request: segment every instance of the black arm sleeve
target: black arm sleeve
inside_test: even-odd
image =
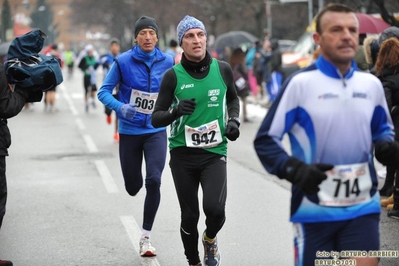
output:
[[[218,61],[222,77],[227,87],[226,97],[227,103],[228,113],[229,117],[239,117],[239,108],[240,110],[239,102],[233,78],[233,72],[230,65],[227,63],[223,61]]]
[[[152,117],[151,123],[155,128],[159,127],[163,127],[168,125],[172,123],[176,118],[176,114],[174,112],[170,112],[169,110],[172,104],[174,95],[174,91],[176,86],[177,80],[175,73],[173,69],[169,69],[165,74],[161,82],[160,89]]]
[[[87,69],[87,68],[85,56],[84,58],[83,56],[78,65],[78,67],[83,71]]]
[[[10,118],[18,114],[22,109],[29,95],[28,91],[23,89],[17,88],[12,92],[8,84],[3,65],[0,63],[0,118],[5,119]]]
[[[161,127],[166,126],[172,123],[177,117],[175,112],[169,110],[173,102],[174,92],[176,87],[177,81],[176,75],[173,69],[169,69],[165,74],[162,80],[158,97],[152,116],[152,125],[155,127]],[[234,83],[232,70],[229,64],[223,61],[218,61],[219,66],[222,77],[227,87],[226,97],[228,112],[229,117],[239,117],[239,99],[238,99]],[[195,78],[202,78],[204,77],[198,76]],[[203,75],[207,73],[203,73],[199,75]]]

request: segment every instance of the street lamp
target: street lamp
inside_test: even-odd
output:
[[[269,1],[265,1],[266,14],[267,22],[267,28],[269,36],[272,36],[272,21],[271,8],[271,4],[274,2]]]

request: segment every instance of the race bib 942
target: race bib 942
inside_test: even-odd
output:
[[[185,134],[186,146],[189,147],[204,148],[208,148],[216,146],[222,142],[222,137],[218,120],[213,121],[195,128],[190,127],[185,124]]]

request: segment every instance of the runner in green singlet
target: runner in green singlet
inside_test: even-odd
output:
[[[227,188],[226,156],[227,152],[227,140],[235,141],[239,136],[239,102],[234,84],[232,70],[229,64],[212,58],[206,50],[207,35],[203,23],[195,18],[187,16],[179,23],[177,28],[179,44],[183,50],[181,62],[165,73],[161,85],[159,94],[152,117],[152,123],[154,127],[159,127],[171,125],[171,132],[169,140],[170,156],[170,165],[181,210],[181,236],[189,265],[202,265],[199,257],[198,246],[199,233],[197,228],[199,216],[198,191],[200,184],[203,192],[203,209],[206,216],[206,228],[202,236],[202,240],[204,247],[204,265],[220,266],[221,258],[216,236],[225,222],[225,208]]]

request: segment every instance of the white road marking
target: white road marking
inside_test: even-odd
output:
[[[97,170],[101,177],[105,187],[108,193],[117,193],[120,191],[119,190],[109,170],[104,161],[100,160],[96,160],[95,163]]]
[[[69,105],[69,108],[71,112],[74,116],[77,116],[79,113],[77,110],[74,105]]]
[[[120,218],[135,249],[137,253],[138,255],[139,253],[139,242],[141,235],[141,230],[133,216],[120,216]],[[152,257],[150,258],[142,258],[141,261],[141,265],[146,266],[160,266],[159,262],[157,261],[156,257]]]
[[[73,99],[82,99],[83,101],[84,95],[83,93],[72,93],[71,96]]]
[[[64,84],[60,84],[60,88],[61,91],[64,98],[68,104],[68,106],[73,115],[77,116],[79,114],[71,98],[67,92],[65,88],[65,86],[61,86]]]
[[[76,118],[76,120],[75,120],[78,127],[81,131],[85,130],[86,127],[85,126],[83,122],[80,118]]]
[[[64,92],[66,88],[67,87],[63,84],[65,83],[62,83],[58,85],[57,89],[59,89]]]
[[[87,134],[85,134],[84,133],[83,138],[88,149],[90,153],[93,153],[98,152],[98,149],[91,136]]]

